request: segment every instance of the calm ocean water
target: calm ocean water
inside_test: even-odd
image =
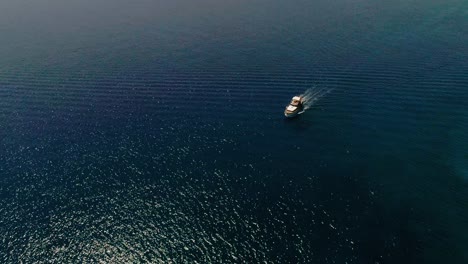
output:
[[[468,263],[468,2],[460,0],[396,0],[276,1],[100,0],[43,1],[9,0],[0,2],[0,263],[433,263]],[[294,120],[284,120],[283,111],[292,96],[306,92],[316,94],[311,108]]]

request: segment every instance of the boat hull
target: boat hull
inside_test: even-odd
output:
[[[298,116],[301,112],[302,114],[302,109],[297,111],[292,112],[288,111],[285,111],[284,114],[286,118],[292,118]]]

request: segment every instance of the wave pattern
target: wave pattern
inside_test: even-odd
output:
[[[468,78],[464,69],[441,68],[435,73],[406,77],[407,70],[374,66],[370,69],[312,72],[291,70],[282,72],[209,70],[186,72],[129,72],[119,75],[107,71],[92,77],[49,73],[41,75],[25,72],[3,73],[0,82],[0,109],[3,133],[1,159],[3,165],[1,195],[3,247],[0,255],[4,262],[42,262],[52,259],[57,263],[81,261],[180,263],[185,262],[281,262],[360,263],[374,261],[403,261],[420,258],[419,254],[407,255],[405,250],[422,250],[419,240],[440,247],[438,236],[450,232],[449,245],[462,238],[445,225],[464,219],[466,213],[460,211],[460,217],[452,220],[438,214],[439,227],[429,220],[435,209],[427,208],[418,197],[441,187],[439,172],[449,177],[443,185],[462,200],[467,197],[464,187],[458,185],[460,170],[449,170],[441,164],[428,166],[428,170],[421,179],[419,164],[435,161],[446,147],[441,140],[449,130],[466,127],[466,90]],[[328,93],[313,109],[293,122],[282,122],[282,107],[291,96],[311,86],[322,88],[308,94],[313,97]],[[444,205],[456,210],[462,210],[441,194],[430,201],[434,208]],[[395,207],[385,204],[387,199],[395,195],[409,206]],[[398,224],[423,218],[414,224],[434,231],[417,231],[412,224],[399,229]],[[411,175],[415,176],[402,187],[400,182]],[[383,170],[388,162],[394,165],[390,172]],[[388,222],[395,214],[401,219],[395,223]],[[268,143],[276,141],[275,148]]]
[[[0,46],[0,263],[434,263],[468,263],[467,225],[468,73],[467,29],[466,0],[437,1],[309,1],[240,1],[141,1],[137,4],[114,0],[111,6],[98,0],[90,11],[87,1],[69,1],[65,4],[33,2],[26,10],[23,1],[0,1],[0,22],[3,42]],[[295,120],[284,120],[283,111],[291,96],[308,91],[313,107]]]

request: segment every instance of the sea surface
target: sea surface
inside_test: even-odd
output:
[[[468,2],[464,0],[248,0],[112,0],[0,0],[0,263],[373,263],[468,263]],[[292,96],[307,93],[309,108],[295,119],[286,120],[282,113]]]

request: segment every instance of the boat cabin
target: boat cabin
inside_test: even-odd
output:
[[[290,105],[297,106],[299,106],[301,103],[301,98],[297,96],[295,96],[292,98],[292,102],[291,100]]]

